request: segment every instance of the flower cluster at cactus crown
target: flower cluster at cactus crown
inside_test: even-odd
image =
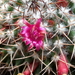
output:
[[[33,72],[33,75],[58,75],[66,74],[68,75],[68,70],[70,69],[73,75],[73,72],[75,72],[75,69],[71,70],[73,69],[67,67],[67,64],[68,64],[73,68],[75,68],[75,67],[73,64],[75,61],[75,60],[72,59],[75,59],[75,0],[0,0],[0,57],[1,61],[0,60],[1,66],[0,68],[4,70],[5,68],[9,68],[6,71],[10,69],[14,69],[13,72],[15,72],[11,75],[13,75],[19,71],[20,72],[22,72],[22,74],[20,73],[17,75],[32,75]],[[39,61],[40,61],[39,64],[35,63],[34,62],[36,58],[38,62]],[[70,57],[65,57],[64,55],[60,55],[59,57],[59,54],[64,54],[68,56]],[[38,73],[35,71],[40,70]],[[30,51],[27,51],[27,47],[28,49]],[[66,60],[69,59],[69,62]],[[4,54],[1,55],[1,52],[2,53]],[[2,74],[0,75],[4,75],[6,74]],[[33,63],[32,65],[31,62],[33,62]],[[46,74],[43,73],[47,72],[46,73]],[[10,55],[10,60],[9,58]],[[29,66],[27,65],[30,64]],[[51,59],[52,57],[52,61]],[[54,63],[55,61],[55,65]],[[66,63],[64,63],[65,61]],[[22,69],[21,67],[22,65]],[[35,68],[36,66],[36,70]],[[56,66],[56,70],[55,68]],[[34,51],[35,50],[37,51]],[[23,61],[20,61],[21,60]],[[33,65],[34,64],[34,67]]]
[[[21,29],[20,35],[24,38],[22,40],[24,41],[26,45],[29,45],[29,50],[33,48],[33,47],[37,48],[35,49],[38,50],[42,48],[43,48],[44,40],[43,42],[45,35],[46,31],[45,28],[44,28],[40,26],[42,19],[41,17],[40,20],[39,18],[35,24],[32,24],[28,23],[24,18],[23,21],[26,26],[21,27],[22,31]]]

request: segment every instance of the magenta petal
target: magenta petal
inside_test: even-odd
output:
[[[28,26],[32,25],[27,21],[28,20],[23,19],[23,23],[27,25]]]
[[[30,39],[26,39],[26,45],[30,44],[31,42],[31,40]]]
[[[34,48],[35,47],[36,47],[37,42],[35,41],[33,41]]]
[[[43,46],[43,41],[40,41],[39,44],[42,48]]]
[[[36,24],[35,24],[37,28],[40,27],[40,24],[42,20],[42,18],[41,18],[37,20]]]
[[[22,30],[20,33],[21,35],[25,34],[25,31]]]
[[[28,30],[29,27],[28,26],[24,26],[20,28],[23,30]]]
[[[40,27],[40,32],[42,33],[46,33],[46,29],[42,27]]]
[[[38,44],[36,44],[36,50],[38,51],[40,49],[40,45]]]
[[[28,50],[32,49],[34,47],[32,43],[31,43],[28,48]]]

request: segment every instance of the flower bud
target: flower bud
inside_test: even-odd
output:
[[[64,54],[63,56],[61,53],[59,60],[57,62],[58,70],[57,68],[58,75],[67,75],[68,73],[69,68],[67,62],[68,62]]]
[[[68,2],[67,0],[57,0],[57,4],[56,2],[57,6],[62,7],[60,6],[64,7],[67,7],[69,3]]]
[[[31,71],[33,73],[35,71],[39,64],[40,63],[35,61],[34,64],[32,63],[29,64],[29,68],[28,66],[27,69],[22,73],[25,75],[31,75]]]

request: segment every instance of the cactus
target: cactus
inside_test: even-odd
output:
[[[75,1],[73,0],[1,0],[0,3],[0,73],[1,71],[0,75],[74,75],[75,73],[75,34],[75,12]]]

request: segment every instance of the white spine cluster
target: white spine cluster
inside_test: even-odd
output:
[[[7,30],[6,34],[10,39],[14,38],[14,31],[12,30]]]
[[[63,34],[62,33],[67,31],[67,30],[63,24],[61,23],[59,24],[57,24],[56,28],[56,32],[57,30],[59,34]]]
[[[51,14],[50,15],[50,17],[54,17],[54,14],[55,16],[57,11],[55,7],[50,7],[52,8],[47,9],[47,13]]]
[[[1,11],[3,12],[7,10],[9,6],[6,2],[5,4],[2,4],[0,10]]]
[[[54,47],[55,45],[58,49],[59,48],[63,47],[63,41],[61,40],[56,40],[54,43]]]
[[[68,17],[69,12],[71,9],[63,7],[60,7],[59,12],[60,15],[62,15],[62,17],[67,15]]]
[[[9,13],[8,13],[5,18],[6,20],[6,22],[11,23],[12,23],[13,16]]]
[[[17,25],[21,26],[25,26],[24,22],[23,24],[23,19],[19,19],[17,22]]]
[[[40,18],[40,12],[38,10],[36,13],[32,14],[33,18],[37,19]]]
[[[53,59],[56,63],[58,61],[60,57],[58,55],[54,55],[52,58],[52,61]]]
[[[17,41],[15,45],[18,50],[22,50],[22,43],[18,42]]]
[[[73,17],[72,17],[68,20],[68,24],[73,26],[75,23],[75,18]]]

